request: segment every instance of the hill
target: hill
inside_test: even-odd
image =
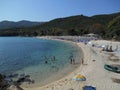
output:
[[[30,27],[42,24],[42,22],[34,22],[23,20],[21,21],[16,22],[10,21],[1,21],[0,24],[0,30],[12,28],[17,28],[26,27]]]
[[[112,39],[114,36],[114,38],[118,38],[120,41],[120,14],[119,16],[115,18],[108,23],[108,29],[107,34],[110,38],[112,35]]]
[[[112,37],[111,32],[110,34],[111,30],[108,26],[111,21],[112,23],[112,20],[119,16],[120,16],[120,13],[112,13],[114,14],[110,14],[98,15],[92,16],[90,17],[82,15],[73,16],[62,18],[58,18],[42,24],[40,25],[35,26],[28,28],[12,28],[11,30],[9,29],[3,31],[5,32],[0,32],[0,35],[3,36],[10,36],[14,35],[19,36],[17,35],[22,36],[34,36],[51,35],[81,35],[89,33],[93,33],[98,34],[104,37],[104,38],[108,38],[107,36],[109,36],[109,38],[113,38]],[[112,27],[117,31],[118,29],[118,28]],[[117,24],[116,24],[116,27],[119,25]]]

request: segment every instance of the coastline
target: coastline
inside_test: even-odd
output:
[[[69,60],[67,63],[68,63],[68,66],[65,68],[61,70],[57,73],[54,73],[57,75],[54,75],[49,78],[44,80],[45,81],[39,82],[35,82],[35,84],[30,84],[24,83],[20,86],[23,88],[28,88],[41,87],[46,85],[52,82],[54,82],[61,79],[62,78],[68,75],[72,72],[78,68],[81,63],[81,59],[79,58],[82,58],[82,54],[81,50],[78,49],[80,49],[76,43],[69,41],[61,40],[53,39],[49,39],[44,37],[44,38],[41,39],[51,40],[50,41],[52,40],[53,41],[54,41],[66,44],[67,45],[71,46],[71,49],[75,50],[77,53],[75,54],[74,57],[76,64],[74,65],[75,64],[70,64]],[[40,37],[36,37],[39,39],[40,39],[42,38]],[[41,81],[39,79],[39,78],[37,80]],[[35,36],[34,38],[36,38]],[[73,53],[74,54],[74,50]],[[75,49],[74,48],[75,46]],[[37,76],[38,78],[38,75]]]
[[[48,88],[50,86],[51,89],[51,85],[55,84],[55,83],[58,83],[63,81],[64,82],[64,81],[68,81],[67,77],[69,77],[69,74],[70,76],[72,75],[73,76],[73,75],[77,75],[77,73],[74,72],[78,72],[78,69],[82,67],[82,64],[80,63],[79,66],[76,66],[76,65],[72,67],[75,67],[75,70],[70,72],[62,78],[55,80],[53,82],[49,83],[47,85],[41,86],[39,87],[37,86],[37,87],[29,87],[29,84],[28,87],[26,88],[23,87],[25,90],[44,90],[44,89],[46,90],[45,88],[47,87]],[[51,37],[35,37],[39,39],[39,38],[42,38],[42,39],[47,39],[47,40],[57,40],[58,41],[64,42],[69,44],[74,44],[75,46],[77,46],[78,49],[80,49],[79,51],[82,52],[78,54],[79,55],[80,54],[80,56],[82,56],[81,58],[79,58],[79,60],[81,62],[81,58],[83,58],[83,50],[81,49],[81,47],[79,47],[79,45],[76,42],[73,42],[73,41],[68,41],[68,40],[61,40],[61,39],[57,39],[52,37],[52,38]],[[52,88],[54,88],[54,86]],[[82,54],[82,55],[81,54]],[[33,85],[34,86],[34,85]],[[61,86],[61,85],[60,85]]]
[[[84,56],[84,64],[79,66],[76,70],[72,72],[68,75],[64,77],[59,80],[53,82],[41,87],[25,88],[23,89],[28,90],[70,90],[68,89],[73,88],[73,90],[82,90],[82,87],[86,85],[90,85],[94,86],[99,90],[118,90],[120,89],[119,87],[119,83],[116,83],[111,80],[112,77],[119,78],[120,76],[120,75],[115,73],[109,72],[105,70],[104,69],[104,64],[107,63],[108,63],[107,60],[108,55],[106,54],[104,53],[106,52],[101,52],[101,49],[97,48],[94,48],[88,45],[84,45],[83,43],[75,43],[82,49]],[[79,74],[79,73],[85,76],[87,79],[86,81],[82,82],[73,81],[72,79],[75,75]],[[102,44],[104,44],[109,42],[111,41],[106,41],[102,40],[101,43]],[[113,43],[114,48],[116,46],[116,43]],[[97,41],[95,43],[99,44],[101,42]],[[51,38],[46,38],[49,39],[53,39]],[[117,44],[120,44],[119,41]],[[118,56],[120,53],[118,54],[117,52]],[[94,62],[92,61],[95,60]],[[45,38],[44,36],[43,38]],[[120,65],[120,62],[119,63]]]

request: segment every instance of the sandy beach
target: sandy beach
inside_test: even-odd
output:
[[[42,87],[36,87],[30,88],[32,87],[23,88],[26,90],[72,90],[69,88],[72,88],[74,90],[83,90],[83,86],[88,85],[90,85],[96,87],[97,90],[120,90],[120,74],[118,73],[111,72],[104,69],[104,64],[116,64],[120,65],[120,51],[118,52],[110,52],[102,51],[102,48],[94,47],[93,47],[90,45],[85,45],[85,44],[80,42],[76,42],[77,45],[82,49],[84,56],[83,60],[84,60],[83,64],[79,66],[76,70],[72,72],[68,75],[59,80],[46,85]],[[78,74],[81,74],[85,76],[86,77],[86,81],[75,81],[74,82],[73,77]],[[111,41],[99,40],[95,41],[92,41],[97,45],[102,45],[111,44]],[[114,50],[115,49],[117,45],[120,50],[120,42],[112,42],[112,46]],[[117,61],[113,61],[116,60],[117,58]]]

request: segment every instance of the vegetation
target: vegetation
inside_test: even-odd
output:
[[[120,40],[120,36],[119,38],[120,32],[120,16],[117,17],[113,19],[113,20],[109,22],[108,27],[107,35],[112,38],[116,38]]]
[[[28,27],[30,27],[42,24],[43,23],[45,22],[34,22],[23,20],[21,21],[16,22],[10,21],[4,21],[0,22],[0,30],[4,29],[15,28]]]
[[[82,15],[68,17],[64,18],[60,18],[52,20],[48,22],[44,23],[43,24],[27,28],[21,27],[17,28],[13,28],[2,30],[0,30],[0,36],[35,36],[52,35],[58,35],[56,36],[65,35],[81,35],[89,33],[93,33],[98,34],[102,36],[104,37],[102,38],[109,38],[107,37],[112,38],[114,35],[118,38],[116,39],[120,38],[118,37],[120,33],[120,13],[113,13],[115,14],[102,15],[98,15],[90,17],[89,17]]]

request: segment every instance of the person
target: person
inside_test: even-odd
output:
[[[45,65],[46,64],[49,62],[45,61]]]
[[[70,60],[70,64],[74,63],[73,62],[72,57]]]
[[[53,61],[57,60],[56,59],[54,55],[53,57]]]
[[[112,52],[112,47],[111,45],[109,51]]]
[[[82,64],[84,64],[84,61],[82,57]]]
[[[73,59],[73,64],[75,64],[75,59]]]
[[[108,47],[110,46],[108,45],[106,45],[106,51],[109,51]]]
[[[119,50],[118,49],[118,46],[117,44],[115,51]]]

